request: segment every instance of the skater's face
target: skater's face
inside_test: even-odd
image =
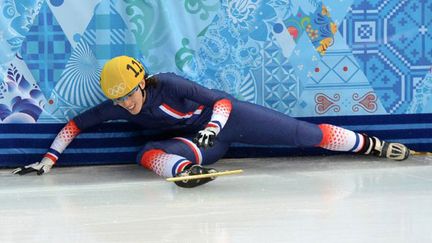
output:
[[[146,99],[146,92],[141,92],[141,89],[144,89],[145,85],[145,81],[141,81],[137,87],[133,89],[130,93],[125,96],[115,100],[114,101],[115,104],[120,106],[125,109],[133,115],[134,115],[138,114],[141,110],[144,103]]]

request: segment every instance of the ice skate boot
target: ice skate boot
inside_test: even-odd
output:
[[[410,150],[404,145],[400,143],[385,142],[375,137],[373,137],[365,136],[365,141],[367,138],[366,144],[370,143],[366,152],[365,150],[365,154],[371,154],[375,155],[379,157],[383,157],[394,160],[400,161],[404,160],[408,158],[410,154]]]
[[[212,168],[205,168],[199,165],[194,164],[196,165],[190,165],[177,174],[176,175],[175,177],[180,177],[196,175],[215,173],[218,171]],[[215,177],[207,177],[209,178],[194,179],[178,181],[175,181],[175,184],[181,187],[188,188],[192,188],[209,182],[215,179]]]

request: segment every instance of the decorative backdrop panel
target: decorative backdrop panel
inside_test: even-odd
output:
[[[344,0],[332,1],[303,0],[96,0],[5,0],[0,2],[0,115],[1,139],[5,139],[0,147],[0,157],[7,158],[0,165],[16,164],[40,156],[63,123],[84,110],[101,102],[104,98],[98,84],[101,68],[108,59],[118,55],[131,55],[142,61],[149,73],[172,71],[208,87],[221,89],[242,100],[256,103],[296,117],[317,122],[338,122],[342,116],[344,126],[363,131],[382,131],[385,137],[431,150],[432,136],[427,113],[432,113],[432,0]],[[94,130],[93,139],[103,141],[115,136],[127,137],[132,135],[121,130]],[[133,154],[140,145],[137,143],[113,147],[110,152],[123,151]],[[36,137],[47,140],[40,147],[24,134],[32,126]],[[96,143],[86,152],[97,155],[107,150]],[[83,134],[71,146],[81,146]],[[87,153],[70,149],[67,153]],[[383,126],[379,120],[385,120],[390,126]],[[372,117],[367,123],[362,123],[366,117]],[[410,137],[399,137],[402,132]],[[427,129],[422,133],[417,133],[419,129]]]

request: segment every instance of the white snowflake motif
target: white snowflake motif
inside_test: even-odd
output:
[[[250,0],[242,0],[238,1],[233,1],[229,2],[228,9],[227,7],[229,17],[231,18],[234,24],[245,24],[245,23],[250,17],[250,16],[256,9],[257,8],[256,3]]]

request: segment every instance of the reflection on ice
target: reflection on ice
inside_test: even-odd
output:
[[[135,165],[56,168],[49,174],[42,176],[16,176],[9,174],[10,170],[1,170],[0,206],[0,242],[42,241],[47,242],[431,242],[432,236],[429,229],[432,222],[432,159],[425,157],[414,157],[402,163],[366,157],[342,156],[223,160],[213,166],[219,169],[245,169],[242,175],[222,177],[204,186],[192,189],[180,188]]]

